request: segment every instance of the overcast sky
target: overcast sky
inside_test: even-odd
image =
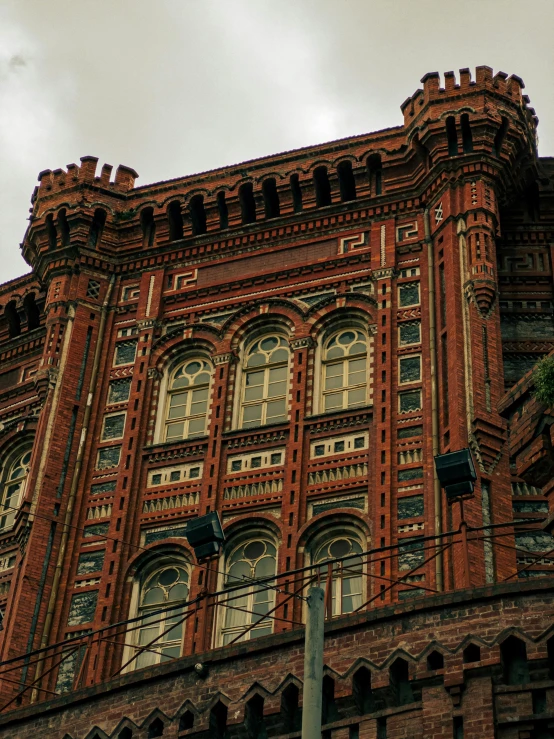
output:
[[[40,170],[60,168],[89,154],[115,166],[122,162],[140,172],[137,185],[167,179],[301,146],[401,124],[400,104],[414,92],[425,72],[456,70],[483,64],[523,78],[539,119],[540,155],[554,156],[554,0],[0,0],[0,283],[29,271],[18,249],[26,228],[30,198]]]

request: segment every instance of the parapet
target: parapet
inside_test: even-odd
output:
[[[105,163],[102,167],[100,176],[96,176],[98,157],[85,156],[80,158],[81,166],[73,163],[67,165],[67,169],[45,170],[39,173],[38,178],[40,184],[35,194],[38,198],[82,183],[100,186],[117,192],[126,193],[133,189],[138,173],[130,167],[123,165],[117,167],[114,180],[110,181],[113,166]]]
[[[529,98],[523,94],[524,84],[523,80],[516,75],[509,76],[501,70],[494,75],[492,68],[483,65],[476,68],[474,81],[471,77],[471,71],[467,68],[459,70],[459,82],[453,70],[444,74],[445,84],[443,89],[440,85],[440,76],[438,72],[427,73],[421,80],[424,89],[419,89],[400,106],[404,116],[404,125],[408,126],[424,106],[430,103],[447,102],[449,97],[459,97],[460,93],[466,92],[471,93],[488,91],[494,94],[504,96],[517,106],[527,111],[531,125],[536,126],[537,120],[534,109],[529,107]]]

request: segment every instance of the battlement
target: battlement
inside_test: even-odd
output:
[[[481,93],[486,91],[504,96],[512,103],[526,111],[530,124],[535,128],[538,122],[534,109],[529,106],[529,97],[523,94],[524,84],[523,80],[516,75],[509,76],[501,71],[493,74],[493,68],[484,65],[476,67],[474,80],[472,80],[471,71],[467,68],[459,70],[459,82],[453,71],[445,72],[444,77],[444,87],[440,87],[440,76],[438,72],[427,73],[421,80],[424,89],[419,89],[400,106],[404,116],[404,125],[408,127],[426,105],[439,102],[445,102],[451,97],[457,97],[462,93]]]
[[[124,165],[119,165],[116,170],[114,180],[110,181],[113,166],[109,164],[103,164],[100,176],[96,176],[98,157],[86,156],[80,158],[81,166],[74,163],[67,165],[67,171],[60,168],[55,170],[44,170],[38,174],[39,185],[35,190],[33,201],[39,198],[79,184],[92,184],[120,192],[125,193],[133,189],[138,173],[133,169]]]

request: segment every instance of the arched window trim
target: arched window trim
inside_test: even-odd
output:
[[[290,337],[284,327],[277,322],[272,326],[264,325],[248,333],[241,344],[240,353],[240,360],[237,367],[237,371],[235,381],[235,386],[233,410],[233,422],[232,426],[234,429],[243,428],[257,428],[255,425],[243,427],[242,422],[242,417],[243,401],[245,390],[245,385],[246,363],[249,351],[254,344],[266,337],[274,336],[282,338],[287,344],[289,349],[286,374],[285,404],[286,414],[286,420],[289,416],[290,405],[289,400],[289,394],[291,382],[291,369],[292,353],[290,350]],[[267,425],[264,421],[260,426]]]
[[[306,565],[315,565],[318,561],[320,555],[328,542],[335,540],[347,538],[356,542],[360,552],[366,551],[369,546],[367,536],[355,522],[341,520],[341,522],[322,526],[309,540],[306,547]],[[344,590],[341,578],[336,577],[334,572],[333,577],[333,616],[344,615],[353,611],[365,601],[367,589],[367,578],[362,574],[355,576],[346,575],[346,579],[361,578],[360,588],[356,588],[357,598],[351,610],[344,611],[343,599],[349,596]],[[323,577],[321,586],[324,590],[327,576],[327,565],[323,564],[321,573]],[[360,567],[363,571],[364,564]],[[304,617],[306,616],[304,606]]]
[[[208,353],[204,347],[190,347],[171,362],[166,367],[161,380],[158,398],[158,405],[156,413],[156,423],[154,437],[155,443],[164,443],[166,440],[166,421],[169,407],[171,391],[170,390],[170,380],[180,367],[192,360],[196,359],[207,362],[210,368],[210,379],[208,387],[208,396],[206,412],[206,434],[210,415],[214,374],[214,368]],[[205,434],[199,434],[189,438],[199,438]]]
[[[351,329],[364,332],[367,343],[367,359],[366,376],[367,380],[366,391],[366,405],[372,402],[372,376],[370,372],[373,354],[373,330],[368,321],[368,317],[353,313],[346,315],[333,315],[318,334],[314,360],[314,379],[312,405],[312,411],[314,415],[325,413],[323,401],[323,396],[324,348],[327,342],[335,335],[344,330]]]
[[[238,532],[230,538],[220,558],[218,569],[219,573],[217,591],[223,591],[227,582],[230,589],[241,582],[234,578],[227,580],[228,564],[237,551],[251,543],[262,540],[271,544],[275,549],[275,562],[274,573],[279,572],[279,542],[274,532],[268,527],[260,525]],[[219,607],[218,611],[214,642],[214,647],[223,646],[231,641],[249,626],[251,614],[244,614],[244,623],[235,625],[227,626],[227,613],[235,613],[241,616],[239,611],[234,612],[224,607]],[[261,624],[247,633],[244,640],[248,641],[260,635],[259,631],[269,626],[267,633],[273,633],[274,623],[273,619],[268,619],[268,624]],[[251,611],[255,610],[254,602],[255,586],[246,586],[247,602],[243,607],[247,610]],[[267,611],[275,607],[275,590],[266,589],[262,591],[264,599],[268,604]],[[253,617],[254,622],[258,620],[259,617]],[[226,600],[225,595],[221,599]],[[237,595],[236,590],[233,596]],[[238,604],[238,600],[233,604]],[[226,635],[230,636],[226,639]]]
[[[13,527],[17,512],[10,508],[19,508],[24,500],[28,480],[32,449],[32,442],[28,440],[18,444],[6,455],[5,460],[0,469],[0,531],[7,531]],[[17,476],[16,465],[19,460],[23,461],[22,474]],[[8,503],[10,509],[3,508]],[[20,486],[15,489],[16,485]]]
[[[133,580],[129,614],[131,619],[140,615],[141,601],[143,586],[159,572],[172,566],[182,568],[186,571],[188,578],[188,598],[190,594],[192,569],[192,563],[184,552],[158,552],[152,551],[152,557],[138,569]],[[124,650],[122,664],[128,662],[136,652],[136,647],[139,643],[140,630],[136,628],[138,621],[129,626],[136,629],[128,633]],[[140,668],[139,657],[125,668],[123,672],[132,672]],[[180,641],[180,652],[181,655],[186,634],[186,628],[187,620],[182,624],[182,635]],[[149,652],[153,660],[150,664],[160,664],[161,656]],[[157,625],[160,635],[167,627],[164,621]],[[168,616],[178,614],[177,610],[168,614]]]

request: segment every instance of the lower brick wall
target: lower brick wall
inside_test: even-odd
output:
[[[327,723],[323,733],[324,739],[481,739],[534,739],[554,721],[554,666],[547,643],[554,631],[554,603],[550,579],[536,582],[516,583],[442,595],[334,620],[326,626],[325,659]],[[0,737],[8,739],[124,739],[146,739],[150,736],[202,739],[299,738],[299,713],[287,699],[293,693],[302,701],[303,649],[302,630],[269,637],[131,673],[110,682],[0,715]],[[507,685],[506,646],[500,645],[512,636],[526,644],[528,683]],[[468,643],[480,648],[479,661],[468,661]],[[202,661],[208,670],[202,678],[194,666]],[[152,723],[163,724],[163,734],[152,733]],[[226,733],[217,734],[217,716],[226,729]],[[402,669],[394,670],[398,659],[403,660]]]

